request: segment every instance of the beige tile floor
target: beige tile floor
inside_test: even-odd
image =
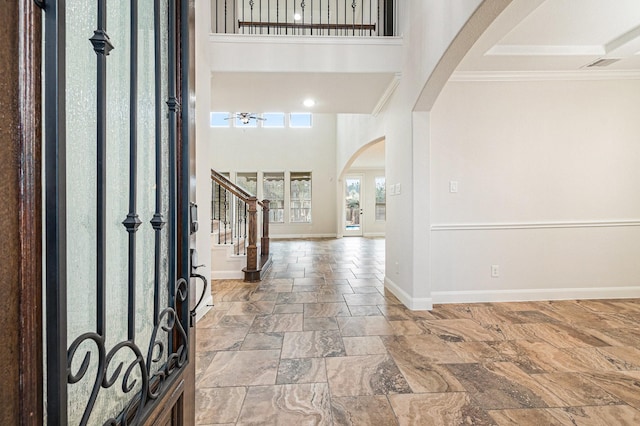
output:
[[[197,381],[196,416],[197,424],[284,425],[640,425],[640,299],[438,305],[430,312],[410,312],[384,289],[384,239],[345,238],[338,240],[272,241],[273,267],[263,282],[251,285],[240,281],[213,281],[214,308],[197,324]]]

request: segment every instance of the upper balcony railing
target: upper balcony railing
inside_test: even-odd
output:
[[[394,0],[212,0],[212,29],[213,33],[268,35],[359,36],[395,36],[395,12]]]

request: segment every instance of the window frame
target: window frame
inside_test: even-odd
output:
[[[312,211],[313,189],[312,171],[306,172],[289,172],[289,223],[296,224],[312,224]],[[296,191],[297,197],[294,198],[294,177],[300,177],[295,181],[308,181],[308,194],[304,191]],[[296,220],[296,218],[302,217],[306,216],[306,220]],[[299,203],[298,207],[294,207],[294,203]],[[302,192],[302,197],[299,196]],[[306,175],[309,177],[305,179]],[[306,211],[306,214],[302,213]]]
[[[210,128],[230,128],[231,126],[231,116],[229,112],[223,112],[214,111],[210,112]],[[226,114],[226,120],[223,118],[222,120],[226,122],[226,125],[214,125],[214,114],[217,115],[222,115]]]
[[[374,181],[375,193],[374,206],[375,222],[386,222],[386,176],[374,176]],[[378,211],[378,206],[384,206],[384,218],[379,218]],[[379,203],[378,191],[380,187],[384,195],[384,201]],[[379,181],[383,182],[381,186],[379,186]]]
[[[289,113],[289,127],[292,128],[303,129],[308,128],[312,128],[313,126],[313,114],[309,112],[293,112]],[[308,116],[309,118],[309,125],[296,125],[293,123],[296,121],[292,118],[295,116]]]
[[[285,224],[285,203],[286,187],[285,189],[286,179],[285,172],[262,172],[262,191],[263,198],[269,200],[270,202],[269,222],[272,224]],[[281,176],[282,188],[282,199],[271,197],[272,191],[267,189],[265,185],[267,181],[277,180],[270,177],[274,177],[277,175]],[[275,211],[281,211],[281,220],[275,220]],[[281,202],[281,207],[275,207],[277,202]]]

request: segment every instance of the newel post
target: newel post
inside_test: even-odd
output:
[[[258,266],[257,255],[257,224],[258,226],[257,217],[257,197],[250,197],[248,200],[248,207],[249,219],[248,223],[249,231],[249,238],[247,250],[247,264],[246,271],[256,271]]]
[[[263,210],[263,219],[262,223],[263,231],[262,229],[261,248],[261,256],[269,256],[269,221],[270,213],[269,215],[270,207],[270,200],[262,200]]]

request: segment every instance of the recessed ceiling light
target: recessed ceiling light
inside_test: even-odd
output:
[[[299,21],[297,20],[301,20],[301,15],[299,13],[295,13],[294,16],[294,20]]]
[[[315,105],[315,101],[312,99],[305,99],[303,103],[304,106],[309,107],[313,107]]]

